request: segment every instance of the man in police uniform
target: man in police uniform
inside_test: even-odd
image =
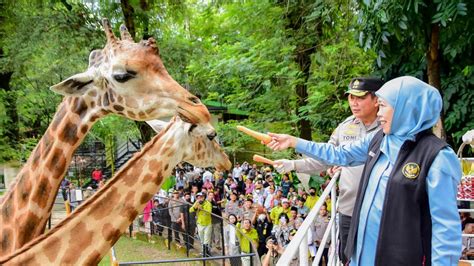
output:
[[[372,78],[362,78],[352,78],[347,92],[349,104],[353,115],[340,123],[333,133],[328,143],[332,144],[336,146],[343,145],[356,141],[364,137],[368,134],[379,129],[380,124],[377,119],[378,105],[375,93],[383,84],[382,79]],[[354,167],[342,167],[341,172],[339,186],[339,205],[338,209],[339,213],[340,238],[339,255],[341,260],[344,264],[349,260],[344,256],[344,252],[351,222],[351,218],[363,169],[363,165]],[[276,160],[277,170],[282,173],[294,170],[299,173],[314,174],[328,169],[330,167],[310,158],[297,160]]]

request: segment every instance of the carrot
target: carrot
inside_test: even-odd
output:
[[[253,160],[257,162],[260,162],[272,165],[274,165],[275,162],[262,156],[257,155],[253,155]]]
[[[263,133],[257,132],[253,130],[247,128],[243,126],[237,126],[237,129],[250,136],[256,139],[261,141],[266,144],[270,142],[271,141],[271,137],[268,135]]]

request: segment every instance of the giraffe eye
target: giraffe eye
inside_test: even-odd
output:
[[[137,73],[134,71],[127,71],[126,73],[114,74],[113,77],[116,81],[120,83],[124,83],[129,80],[135,77]]]
[[[197,126],[198,125],[192,124],[189,129],[189,132],[192,132]]]

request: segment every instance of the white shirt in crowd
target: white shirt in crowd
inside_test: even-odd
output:
[[[232,177],[235,179],[233,180],[238,180],[242,172],[242,168],[240,166],[238,167],[234,167],[232,173]]]
[[[206,182],[206,180],[210,180],[212,182],[214,181],[214,177],[212,173],[210,171],[206,170],[203,175],[203,182]]]

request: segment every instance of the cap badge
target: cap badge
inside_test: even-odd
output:
[[[359,80],[355,80],[352,85],[352,89],[358,89],[359,85]]]

